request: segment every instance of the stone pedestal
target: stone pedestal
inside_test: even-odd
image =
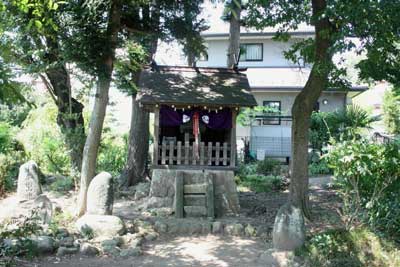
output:
[[[184,184],[204,183],[204,178],[207,173],[211,173],[214,177],[215,207],[215,212],[217,216],[221,216],[225,214],[237,214],[240,208],[237,190],[234,178],[234,172],[229,170],[189,170],[167,169],[153,169],[152,174],[152,178],[149,199],[147,204],[147,208],[155,208],[168,207],[173,208],[175,192],[175,178],[180,172],[184,176]]]

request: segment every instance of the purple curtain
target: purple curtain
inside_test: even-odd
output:
[[[199,112],[200,118],[200,122],[210,129],[228,129],[232,128],[232,114],[230,108],[225,108],[217,112],[213,111],[208,112],[208,110],[197,109],[185,110],[184,112],[180,110],[175,111],[173,108],[166,106],[162,106],[160,110],[160,126],[178,126],[184,123],[184,119],[188,123],[192,118],[195,111]]]

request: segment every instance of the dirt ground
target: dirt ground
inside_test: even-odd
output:
[[[269,260],[263,256],[264,251],[269,248],[267,244],[258,239],[250,239],[235,237],[225,237],[210,235],[205,236],[175,237],[167,239],[163,238],[153,242],[144,244],[144,255],[126,259],[115,259],[107,257],[87,258],[76,255],[66,258],[60,259],[53,257],[44,258],[39,261],[21,264],[21,266],[54,267],[65,267],[69,266],[84,267],[103,267],[107,266],[130,267],[154,267],[169,266],[173,267],[200,266],[226,267],[231,266],[241,266],[256,267],[261,266],[270,267]]]
[[[275,216],[279,208],[287,199],[287,192],[264,193],[240,192],[241,213],[237,216],[217,219],[223,222],[239,222],[245,224],[249,223],[257,227],[262,234],[254,238],[217,235],[189,236],[177,236],[169,235],[161,236],[155,241],[146,241],[143,247],[144,255],[137,257],[132,257],[127,259],[106,257],[107,256],[88,258],[78,254],[65,257],[61,259],[53,256],[36,259],[32,261],[19,261],[17,266],[26,267],[54,267],[58,266],[97,267],[116,266],[120,267],[151,266],[214,266],[223,267],[228,266],[273,267],[270,255],[264,254],[271,246],[271,233]],[[337,227],[341,225],[340,217],[338,213],[340,206],[336,192],[325,188],[329,181],[329,177],[310,179],[310,193],[311,207],[313,214],[313,220],[307,223],[307,233],[315,233],[331,227]],[[152,218],[134,207],[139,204],[131,200],[120,199],[115,202],[114,209],[114,214],[126,219],[140,218],[145,219]],[[51,195],[50,198],[66,210],[71,209],[73,201],[71,197]],[[0,209],[0,219],[12,210],[12,205],[15,200],[14,195],[0,201],[0,205],[4,208]]]

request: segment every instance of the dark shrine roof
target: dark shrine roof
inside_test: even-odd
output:
[[[160,66],[156,66],[153,71],[149,68],[142,71],[139,82],[139,92],[137,97],[138,101],[144,105],[166,104],[171,105],[188,105],[227,106],[231,107],[248,106],[256,106],[257,104],[253,96],[250,92],[249,84],[246,75],[235,70],[220,68],[203,68]]]

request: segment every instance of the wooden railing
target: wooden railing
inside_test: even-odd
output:
[[[206,144],[204,142],[200,142],[196,148],[195,144],[187,142],[182,143],[181,141],[176,142],[172,141],[166,142],[164,141],[158,148],[158,164],[165,165],[193,165],[216,166],[226,166],[234,164],[234,159],[232,162],[232,155],[236,155],[231,150],[231,146],[226,142],[222,143],[218,142],[214,143],[210,142]]]

